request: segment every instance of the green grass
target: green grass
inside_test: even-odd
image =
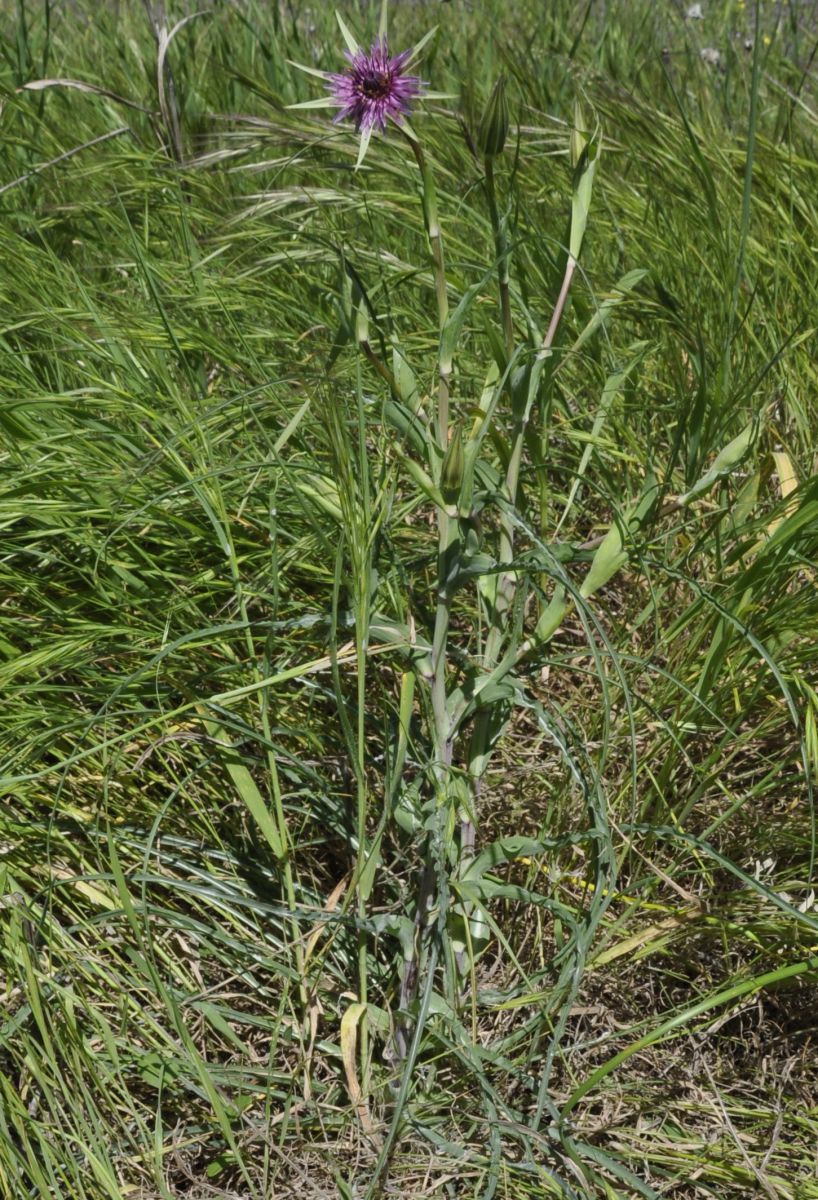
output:
[[[524,666],[526,696],[495,752],[482,789],[477,850],[515,834],[533,843],[489,873],[491,936],[457,1013],[434,991],[399,1105],[388,1045],[422,852],[414,822],[429,758],[419,694],[408,732],[400,714],[406,620],[431,637],[436,549],[432,507],[406,470],[401,440],[384,418],[389,389],[357,348],[351,297],[367,296],[371,346],[389,363],[396,343],[425,397],[435,385],[437,315],[416,167],[400,137],[375,138],[357,174],[355,132],[288,106],[321,88],[287,61],[337,70],[341,48],[331,8],[223,1],[179,30],[170,47],[180,138],[159,111],[156,44],[142,4],[21,3],[0,5],[0,683],[4,803],[0,815],[0,1196],[78,1200],[317,1196],[612,1197],[818,1198],[818,921],[812,772],[818,770],[818,400],[816,353],[818,206],[817,30],[809,6],[761,4],[755,54],[751,4],[706,3],[703,23],[664,1],[400,4],[390,16],[393,45],[408,45],[438,24],[421,72],[451,100],[429,102],[416,122],[436,174],[451,306],[477,284],[455,359],[452,411],[465,422],[479,398],[498,328],[492,226],[469,140],[498,71],[507,73],[514,142],[496,166],[500,206],[510,215],[514,325],[546,327],[556,296],[572,188],[567,149],[576,96],[601,127],[603,144],[582,260],[557,342],[540,471],[523,471],[518,569],[550,598],[556,577],[578,590],[599,540],[656,481],[661,501],[628,541],[629,561]],[[464,588],[452,617],[459,666],[476,653],[477,604]],[[745,429],[746,452],[688,504],[676,503]],[[363,37],[377,30],[376,7],[342,7]],[[362,833],[376,870],[355,886]],[[356,619],[373,621],[368,654],[356,642]],[[699,57],[706,45],[722,52],[717,69]],[[354,1023],[364,981],[369,1020]],[[170,21],[193,8],[167,0]]]

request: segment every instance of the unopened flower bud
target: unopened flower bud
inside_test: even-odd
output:
[[[457,501],[459,496],[464,474],[465,460],[462,437],[458,426],[452,432],[448,447],[442,464],[440,489],[444,499],[448,503],[453,503]]]
[[[509,128],[509,115],[505,89],[505,79],[502,74],[496,81],[481,120],[477,136],[477,145],[484,157],[495,157],[503,151]]]

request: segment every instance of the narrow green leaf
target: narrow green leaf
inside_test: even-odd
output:
[[[699,1002],[675,1014],[656,1028],[638,1039],[608,1060],[594,1071],[573,1091],[562,1110],[564,1117],[608,1075],[634,1054],[656,1043],[667,1039],[686,1029],[694,1019],[716,1008],[723,1007],[745,996],[804,974],[818,974],[818,958],[813,958],[775,969],[741,982],[714,994],[708,994]]]
[[[221,745],[220,756],[240,799],[243,803],[277,859],[281,860],[285,857],[286,849],[269,808],[262,796],[248,768],[242,763],[236,750],[230,743],[225,730],[214,721],[203,718],[203,722],[210,735]]]
[[[381,861],[381,852],[383,836],[383,829],[381,829],[376,836],[368,850],[367,857],[357,881],[357,891],[364,902],[368,901],[371,895],[378,867]]]
[[[626,365],[610,374],[604,386],[588,443],[585,447],[562,514],[553,535],[557,536],[573,505],[594,451],[597,442],[615,399],[623,388],[630,374],[641,360],[648,343],[643,342],[632,348],[633,356]]]
[[[545,846],[541,841],[520,835],[516,835],[496,840],[483,850],[472,862],[464,874],[463,880],[474,881],[481,879],[485,871],[493,869],[510,861],[524,857],[537,857],[545,852]]]
[[[709,470],[699,479],[689,491],[679,498],[679,505],[685,505],[714,486],[718,481],[731,473],[742,461],[752,446],[758,422],[753,421],[748,424],[739,435],[720,451]]]
[[[448,317],[441,333],[440,350],[440,363],[442,369],[451,368],[455,351],[467,314],[477,295],[484,285],[489,272],[481,280],[468,288],[455,308]]]
[[[584,148],[574,175],[569,246],[569,253],[575,260],[579,259],[582,244],[590,211],[594,179],[598,163],[601,144],[597,134]]]
[[[308,397],[287,424],[282,432],[276,440],[274,444],[274,450],[276,454],[280,454],[298,427],[311,406],[312,400]]]
[[[535,644],[541,645],[548,641],[559,627],[568,611],[569,606],[565,596],[565,587],[559,583],[555,589],[551,600],[541,613],[535,630],[534,639]]]
[[[658,493],[658,486],[654,478],[648,483],[638,503],[624,521],[613,523],[596,552],[587,575],[580,589],[580,595],[586,599],[590,597],[610,580],[628,559],[628,553],[623,544],[623,529],[632,534],[637,532],[655,505]]]

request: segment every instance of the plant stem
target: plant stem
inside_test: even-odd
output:
[[[448,303],[443,246],[437,211],[437,195],[433,176],[420,143],[415,137],[406,133],[406,137],[412,149],[421,174],[423,193],[423,208],[426,230],[432,252],[439,330],[441,334],[448,318]],[[444,453],[448,444],[449,422],[449,383],[452,365],[450,360],[444,354],[441,342],[438,363],[438,399],[437,432],[439,446]]]
[[[358,437],[357,457],[360,476],[359,526],[354,555],[356,602],[355,622],[357,679],[356,777],[356,830],[358,846],[356,878],[361,881],[367,858],[367,836],[368,796],[366,769],[366,692],[370,613],[371,534],[372,520],[364,406],[360,363],[359,359],[356,388]],[[357,909],[359,920],[357,943],[358,965],[358,999],[366,1007],[368,1000],[368,941],[365,922],[367,917],[367,896],[359,884],[357,891]],[[360,1056],[363,1099],[366,1105],[369,1089],[369,1031],[365,1007],[360,1025]]]
[[[510,303],[508,249],[503,226],[497,208],[493,156],[487,155],[484,159],[485,185],[497,261],[499,298],[506,353],[509,361],[514,352],[514,334]],[[504,630],[504,617],[513,602],[514,588],[513,576],[504,572],[498,579],[483,659],[486,668],[491,669],[498,659]],[[516,495],[523,441],[524,421],[518,420],[515,426],[506,482],[509,499],[513,504]],[[471,741],[470,764],[484,753],[489,734],[490,716],[488,712],[478,714]],[[506,513],[500,515],[499,554],[501,564],[513,561],[514,527]],[[473,858],[475,843],[475,825],[473,816],[467,816],[460,822],[461,866],[465,865]],[[471,795],[473,812],[475,816],[480,787],[479,776],[471,775]]]
[[[484,160],[486,191],[494,239],[498,270],[498,282],[501,312],[506,352],[509,359],[514,351],[514,336],[510,302],[508,252],[504,230],[498,214],[494,173],[494,156],[487,156]]]
[[[537,357],[537,363],[542,364],[551,356],[553,344],[566,304],[577,262],[576,257],[569,252],[562,283],[548,329]],[[540,492],[539,499],[541,536],[545,536],[547,523],[548,495],[547,477],[544,468],[544,462],[547,449],[547,430],[544,409],[540,438]]]
[[[358,596],[356,619],[357,711],[357,740],[358,762],[357,766],[356,827],[358,846],[356,877],[360,880],[366,861],[366,823],[368,803],[365,764],[366,749],[365,738],[366,671],[368,631],[360,628],[362,618],[368,622],[368,596]],[[357,909],[359,920],[357,939],[358,977],[358,1000],[366,1007],[368,1000],[368,948],[365,922],[368,914],[366,898],[359,886],[357,896]],[[362,1092],[365,1104],[368,1094],[368,1057],[368,1023],[365,1010],[360,1025],[360,1052]]]
[[[576,260],[573,255],[569,254],[563,279],[558,297],[547,332],[544,338],[542,348],[538,355],[541,359],[549,356],[560,321],[563,314],[573,276],[576,266]]]
[[[504,571],[498,579],[483,656],[483,667],[489,671],[497,665],[506,628],[506,617],[513,604],[516,587],[516,577],[514,571]],[[510,456],[506,473],[505,489],[507,501],[512,505],[516,503],[525,434],[534,387],[531,387],[525,404],[516,415]],[[561,286],[542,346],[531,369],[538,372],[542,370],[542,363],[550,356],[553,344],[566,304],[576,264],[574,256],[569,254]],[[475,771],[475,763],[484,764],[490,730],[490,712],[478,712],[470,742],[469,757],[472,799],[475,813],[480,790],[480,776],[483,770]],[[513,560],[514,530],[510,517],[503,512],[500,518],[499,541],[500,563],[511,564]],[[461,824],[461,862],[467,862],[473,855],[475,840],[474,821],[467,817]]]
[[[438,569],[437,598],[432,657],[433,668],[432,701],[435,725],[435,773],[438,789],[444,784],[451,761],[450,722],[446,709],[446,653],[450,614],[450,602],[447,583],[452,558],[459,536],[458,524],[446,509],[438,509]],[[437,211],[437,195],[433,176],[419,140],[406,133],[421,174],[424,218],[432,253],[439,328],[441,335],[448,317],[448,303],[443,246]],[[448,354],[444,350],[441,336],[438,359],[438,392],[437,437],[441,452],[445,455],[449,437],[449,383],[452,365]]]
[[[438,551],[435,619],[432,646],[431,700],[433,716],[433,750],[434,804],[437,812],[445,798],[452,758],[451,718],[447,709],[447,645],[450,621],[451,596],[448,582],[458,550],[460,534],[456,507],[437,509],[438,533]],[[451,356],[444,346],[442,335],[448,318],[448,301],[443,246],[437,211],[437,197],[433,175],[419,142],[414,135],[404,131],[421,173],[424,221],[431,248],[440,338],[438,354],[438,396],[436,438],[441,456],[445,456],[449,440],[449,411]],[[436,820],[428,838],[419,887],[415,923],[416,936],[411,956],[405,964],[400,996],[400,1007],[405,1010],[413,1001],[417,993],[423,939],[438,884],[435,864],[440,858],[438,824]],[[409,1034],[404,1026],[398,1025],[395,1042],[397,1060],[405,1058]],[[432,951],[427,968],[434,971],[437,958]]]
[[[459,531],[455,513],[439,510],[438,524],[439,534],[437,600],[432,650],[432,664],[433,674],[431,698],[434,717],[436,749],[435,772],[438,788],[445,786],[452,757],[451,732],[451,720],[446,707],[446,654],[450,617],[450,599],[448,581],[459,541]]]

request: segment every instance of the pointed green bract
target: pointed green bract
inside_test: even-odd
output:
[[[344,21],[340,14],[336,9],[335,14],[340,31],[350,53],[354,56],[361,49],[360,45]]]
[[[304,73],[323,80],[328,78],[329,73],[316,68],[310,67],[296,61],[287,59],[288,65],[292,66]]]
[[[370,125],[361,131],[356,161],[354,170],[356,171],[361,167],[368,149],[373,130]]]
[[[437,32],[439,26],[434,26],[413,46],[411,52],[407,61],[407,65],[411,65],[420,55],[425,47]]]
[[[321,97],[306,101],[295,103],[287,106],[288,111],[297,110],[314,110],[330,108],[336,108],[338,104],[330,97]]]

